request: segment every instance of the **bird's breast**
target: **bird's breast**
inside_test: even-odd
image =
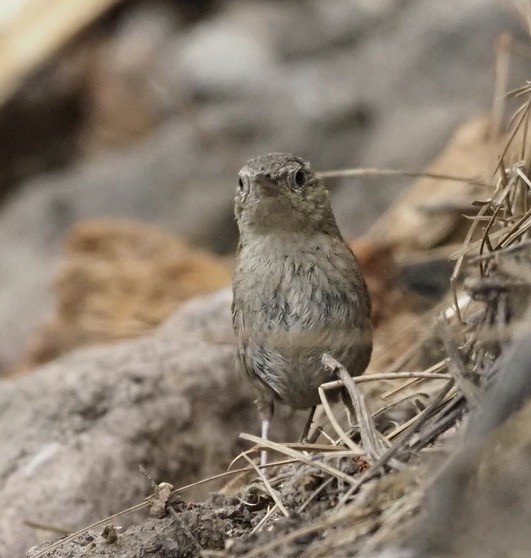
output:
[[[288,237],[276,236],[265,236],[242,245],[236,272],[235,296],[244,297],[242,309],[257,327],[267,331],[279,329],[286,331],[315,329],[352,321],[358,305],[359,293],[356,288],[352,270],[356,263],[347,246],[325,235],[316,235],[309,238],[304,235],[298,236],[292,234]]]

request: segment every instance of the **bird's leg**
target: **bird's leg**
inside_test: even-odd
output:
[[[270,418],[263,418],[261,422],[261,435],[262,439],[267,440],[268,440],[268,434],[270,422]],[[262,450],[261,453],[260,465],[264,467],[267,463],[267,450]]]
[[[313,420],[316,409],[316,406],[313,406],[310,411],[309,415],[305,424],[304,429],[301,436],[299,440],[299,444],[305,442],[308,436]]]
[[[257,399],[256,402],[260,410],[261,420],[261,438],[267,441],[268,439],[269,426],[274,414],[274,401],[271,399]],[[265,466],[267,463],[267,450],[263,449],[261,452],[260,466]]]

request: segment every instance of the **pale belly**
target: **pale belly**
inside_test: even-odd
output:
[[[357,267],[357,262],[346,254],[327,254],[319,242],[309,243],[284,251],[279,247],[263,247],[245,260],[252,264],[239,275],[245,278],[234,287],[235,307],[240,314],[242,332],[239,336],[239,353],[246,373],[256,381],[263,397],[269,396],[295,408],[309,408],[319,403],[318,386],[331,379],[329,371],[320,364],[323,354],[328,353],[341,362],[353,376],[362,373],[368,364],[372,348],[371,341],[370,310],[360,297],[360,289],[366,287],[357,283],[352,269]],[[273,252],[276,257],[266,257]]]

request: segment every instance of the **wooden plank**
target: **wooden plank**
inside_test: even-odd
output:
[[[0,104],[6,101],[16,90],[28,75],[37,68],[80,31],[110,8],[123,0],[1,0],[0,5]]]

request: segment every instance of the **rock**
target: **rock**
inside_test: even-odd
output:
[[[286,12],[292,12],[288,6],[276,5],[239,3],[235,5],[228,4],[224,11],[198,24],[188,33],[178,37],[165,55],[167,63],[179,65],[175,68],[168,68],[166,75],[178,74],[180,88],[190,94],[216,98],[228,95],[244,96],[263,88],[269,89],[274,81],[277,64],[274,39],[276,26],[281,23]]]
[[[419,261],[405,262],[400,267],[400,282],[407,288],[417,293],[428,300],[435,301],[441,300],[443,296],[449,289],[452,274],[456,263],[443,256],[441,258],[429,259],[425,261]]]
[[[293,19],[285,23],[289,28],[290,32],[284,31],[279,39],[282,55],[287,58],[300,58],[314,55],[325,50],[342,48],[353,43],[358,43],[362,40],[384,21],[396,17],[403,7],[401,0],[308,0],[304,9],[295,14]]]
[[[49,534],[23,525],[25,519],[78,528],[142,500],[151,491],[139,468],[141,464],[157,482],[163,480],[179,486],[221,471],[239,451],[238,434],[258,422],[247,384],[235,371],[230,318],[230,291],[225,290],[186,303],[164,326],[152,335],[112,346],[81,350],[35,371],[0,383],[0,495],[3,505],[0,521],[0,555],[18,558],[31,546],[49,538]],[[288,431],[280,425],[272,433],[278,437],[289,437]],[[215,489],[216,485],[208,485],[193,496]]]
[[[145,334],[163,321],[184,301],[196,295],[213,291],[230,284],[231,276],[230,266],[219,257],[197,249],[193,249],[181,241],[152,227],[132,222],[107,220],[82,222],[75,226],[66,239],[66,251],[55,285],[57,312],[40,330],[17,369],[26,369],[47,362],[77,347],[135,337]]]

